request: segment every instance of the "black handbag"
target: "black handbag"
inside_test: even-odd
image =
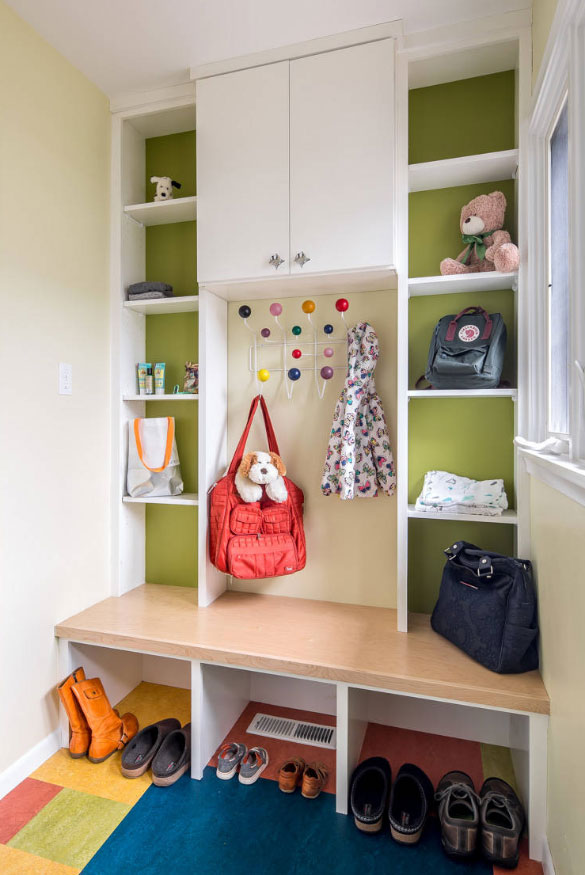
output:
[[[431,620],[432,628],[490,670],[500,673],[520,673],[538,668],[538,623],[536,595],[530,562],[483,550],[465,541],[459,541],[444,551],[448,558],[443,573],[439,596]]]

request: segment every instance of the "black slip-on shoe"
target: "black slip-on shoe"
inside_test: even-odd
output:
[[[152,762],[152,775],[153,783],[159,786],[168,786],[174,783],[189,769],[191,758],[191,724],[189,723],[182,728],[174,730],[167,735],[154,758]]]
[[[475,853],[479,828],[479,800],[471,777],[465,773],[458,771],[452,771],[445,774],[439,782],[435,795],[435,799],[438,804],[438,812],[441,828],[441,835],[443,848],[448,855],[454,857],[468,858]]]
[[[362,831],[372,833],[380,831],[387,811],[391,780],[391,768],[388,760],[382,757],[372,757],[362,762],[355,770],[352,776],[350,790],[350,805],[356,827]]]
[[[433,797],[433,787],[429,778],[418,766],[411,764],[403,764],[400,769],[392,787],[390,799],[389,812],[390,829],[392,837],[399,843],[408,844],[415,844],[419,841],[432,805]]]
[[[135,778],[145,774],[165,738],[172,731],[181,728],[180,721],[175,718],[168,718],[149,725],[141,730],[127,745],[123,752],[121,760],[121,770],[123,775],[128,778]]]
[[[480,791],[480,809],[481,845],[483,856],[490,862],[505,868],[516,868],[519,857],[519,843],[525,823],[525,814],[522,804],[513,788],[502,779],[493,777],[485,780]]]

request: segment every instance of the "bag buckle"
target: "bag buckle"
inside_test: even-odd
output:
[[[487,576],[491,576],[493,573],[493,568],[489,557],[483,556],[479,561],[479,565],[476,574],[478,577]]]

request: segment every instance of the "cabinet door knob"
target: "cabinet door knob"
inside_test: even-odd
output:
[[[305,251],[301,251],[297,253],[297,254],[294,260],[302,268],[307,262],[311,260],[304,252]]]
[[[280,265],[284,263],[284,259],[280,258],[279,254],[275,253],[270,257],[269,262],[277,271]]]

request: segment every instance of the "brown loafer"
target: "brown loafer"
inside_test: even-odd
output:
[[[519,843],[525,823],[525,815],[523,806],[513,788],[506,781],[493,777],[485,780],[479,794],[480,798],[481,847],[484,858],[496,865],[507,868],[514,868],[518,865],[519,855]]]
[[[317,762],[306,764],[303,774],[301,791],[304,798],[311,799],[317,798],[328,780],[328,770],[324,763]]]
[[[294,793],[298,785],[302,782],[303,774],[305,767],[305,761],[299,757],[293,757],[282,764],[279,771],[278,781],[279,789],[283,792],[289,794]]]

